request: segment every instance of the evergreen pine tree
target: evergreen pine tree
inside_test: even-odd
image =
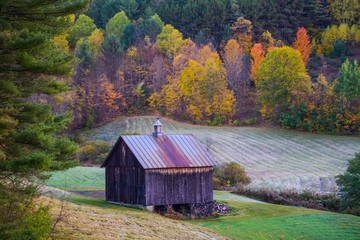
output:
[[[69,74],[72,69],[71,57],[54,46],[50,40],[54,37],[67,31],[72,22],[69,15],[80,11],[88,4],[87,0],[76,1],[68,0],[57,1],[49,0],[35,0],[19,1],[5,0],[0,3],[0,105],[0,213],[0,236],[5,239],[39,239],[47,236],[51,226],[51,219],[46,208],[37,206],[33,199],[38,195],[38,183],[46,179],[45,171],[67,168],[76,162],[75,156],[76,146],[69,140],[61,135],[59,131],[67,126],[71,119],[69,115],[53,115],[50,106],[25,100],[35,92],[56,93],[65,88],[53,80],[55,76]]]

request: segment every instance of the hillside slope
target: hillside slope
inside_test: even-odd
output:
[[[65,202],[65,218],[58,224],[52,237],[56,239],[223,239],[227,237],[231,239],[345,239],[360,239],[360,217],[344,214],[339,214],[309,209],[261,203],[226,192],[215,192],[215,200],[224,201],[234,210],[231,214],[214,218],[192,221],[176,221],[154,213],[150,213],[145,210],[139,210],[108,204],[103,199],[99,199],[72,195],[67,199],[72,202]],[[60,202],[56,200],[51,200],[54,217],[56,217],[60,209]]]
[[[214,157],[217,163],[235,161],[244,166],[253,181],[250,186],[278,189],[312,190],[320,192],[334,191],[336,187],[334,176],[346,170],[347,160],[353,157],[354,153],[360,151],[360,137],[355,137],[320,135],[277,129],[249,127],[217,127],[199,126],[177,122],[163,117],[164,132],[168,134],[175,134],[192,133],[198,138]],[[120,118],[116,121],[95,129],[80,133],[84,139],[98,139],[107,141],[113,144],[120,134],[134,133],[151,134],[155,118],[150,116]]]
[[[92,239],[97,240],[120,239],[226,239],[208,230],[191,224],[187,222],[174,220],[155,214],[146,211],[122,207],[105,203],[104,200],[90,198],[76,197],[72,197],[71,201],[79,202],[77,203],[64,202],[63,209],[64,218],[58,223],[52,236],[55,239]],[[57,217],[61,208],[61,201],[54,199],[44,198],[52,207],[53,217]]]

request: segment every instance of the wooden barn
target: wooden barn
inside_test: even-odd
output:
[[[166,135],[162,133],[162,124],[158,119],[154,125],[154,131],[153,135],[121,135],[117,141],[101,167],[105,167],[106,181],[106,200],[112,202],[152,206],[180,204],[206,203],[213,201],[213,189],[212,178],[214,162],[209,154],[199,142],[192,134],[180,135]]]

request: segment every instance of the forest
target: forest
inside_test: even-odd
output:
[[[70,130],[88,129],[108,123],[120,116],[158,114],[182,121],[201,125],[222,126],[268,125],[308,132],[349,135],[360,134],[360,68],[358,62],[360,58],[360,0],[128,0],[2,0],[0,4],[0,204],[0,231],[5,239],[30,239],[47,238],[43,235],[51,232],[49,208],[39,206],[35,201],[39,195],[38,183],[47,180],[49,171],[66,169],[77,164],[77,145],[67,137]]]
[[[84,14],[67,16],[73,25],[68,32],[53,37],[52,42],[63,54],[75,57],[74,78],[63,80],[72,87],[66,94],[57,96],[55,101],[60,111],[71,110],[74,116],[73,128],[88,128],[108,122],[121,115],[138,114],[155,111],[178,120],[215,126],[227,125],[251,125],[265,122],[300,131],[350,134],[358,133],[360,125],[359,106],[360,87],[359,78],[360,70],[357,62],[360,42],[359,5],[358,1],[321,1],[317,0],[275,1],[200,0],[196,1],[94,0]]]

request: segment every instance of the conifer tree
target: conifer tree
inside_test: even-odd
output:
[[[77,13],[87,5],[87,0],[74,1],[68,0],[33,0],[21,1],[5,0],[0,3],[0,130],[0,213],[0,234],[3,239],[38,239],[46,237],[50,230],[51,219],[46,208],[41,206],[37,206],[33,199],[38,195],[38,183],[46,179],[44,172],[54,169],[64,169],[76,162],[75,156],[76,146],[69,140],[61,135],[59,131],[67,126],[70,120],[69,115],[53,115],[50,106],[25,100],[34,92],[55,93],[67,88],[55,81],[53,76],[69,74],[73,67],[70,56],[53,44],[51,39],[66,32],[72,22],[68,14]]]

